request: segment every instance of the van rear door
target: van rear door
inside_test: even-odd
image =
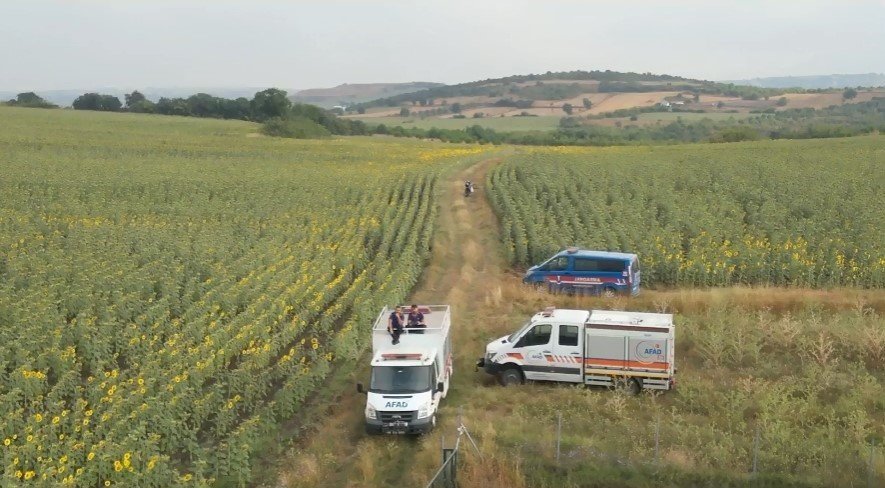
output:
[[[634,258],[631,262],[628,268],[629,282],[631,288],[630,291],[632,295],[638,295],[639,291],[641,278],[640,275],[640,266],[638,258]]]

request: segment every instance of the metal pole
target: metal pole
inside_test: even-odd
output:
[[[445,460],[445,456],[444,452],[445,448],[444,434],[442,434],[440,435],[441,441],[441,450],[443,453],[443,463]]]
[[[873,469],[874,454],[875,446],[873,441],[871,439],[870,444],[870,452],[868,466],[868,480],[867,482],[868,488],[873,488],[873,478],[874,474]]]
[[[556,441],[556,463],[558,466],[560,462],[561,444],[561,435],[562,417],[562,413],[558,411],[558,419]]]
[[[752,475],[755,477],[757,473],[758,463],[759,434],[760,434],[758,422],[755,427],[754,446],[753,458]]]

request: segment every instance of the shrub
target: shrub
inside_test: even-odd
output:
[[[328,129],[305,117],[297,116],[288,119],[278,118],[271,118],[264,123],[261,128],[261,133],[265,135],[277,137],[283,137],[299,139],[316,139],[329,137],[331,134]]]

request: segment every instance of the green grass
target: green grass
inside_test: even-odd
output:
[[[538,131],[551,131],[556,129],[561,118],[556,116],[520,117],[495,117],[474,118],[470,117],[462,119],[445,118],[393,117],[368,117],[361,119],[369,125],[383,124],[390,126],[401,126],[408,128],[430,129],[435,127],[442,129],[462,129],[474,125],[478,125],[503,132]]]

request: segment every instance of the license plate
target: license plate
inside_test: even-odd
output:
[[[384,425],[386,433],[397,434],[406,434],[408,427],[408,422],[402,421],[394,421]]]

